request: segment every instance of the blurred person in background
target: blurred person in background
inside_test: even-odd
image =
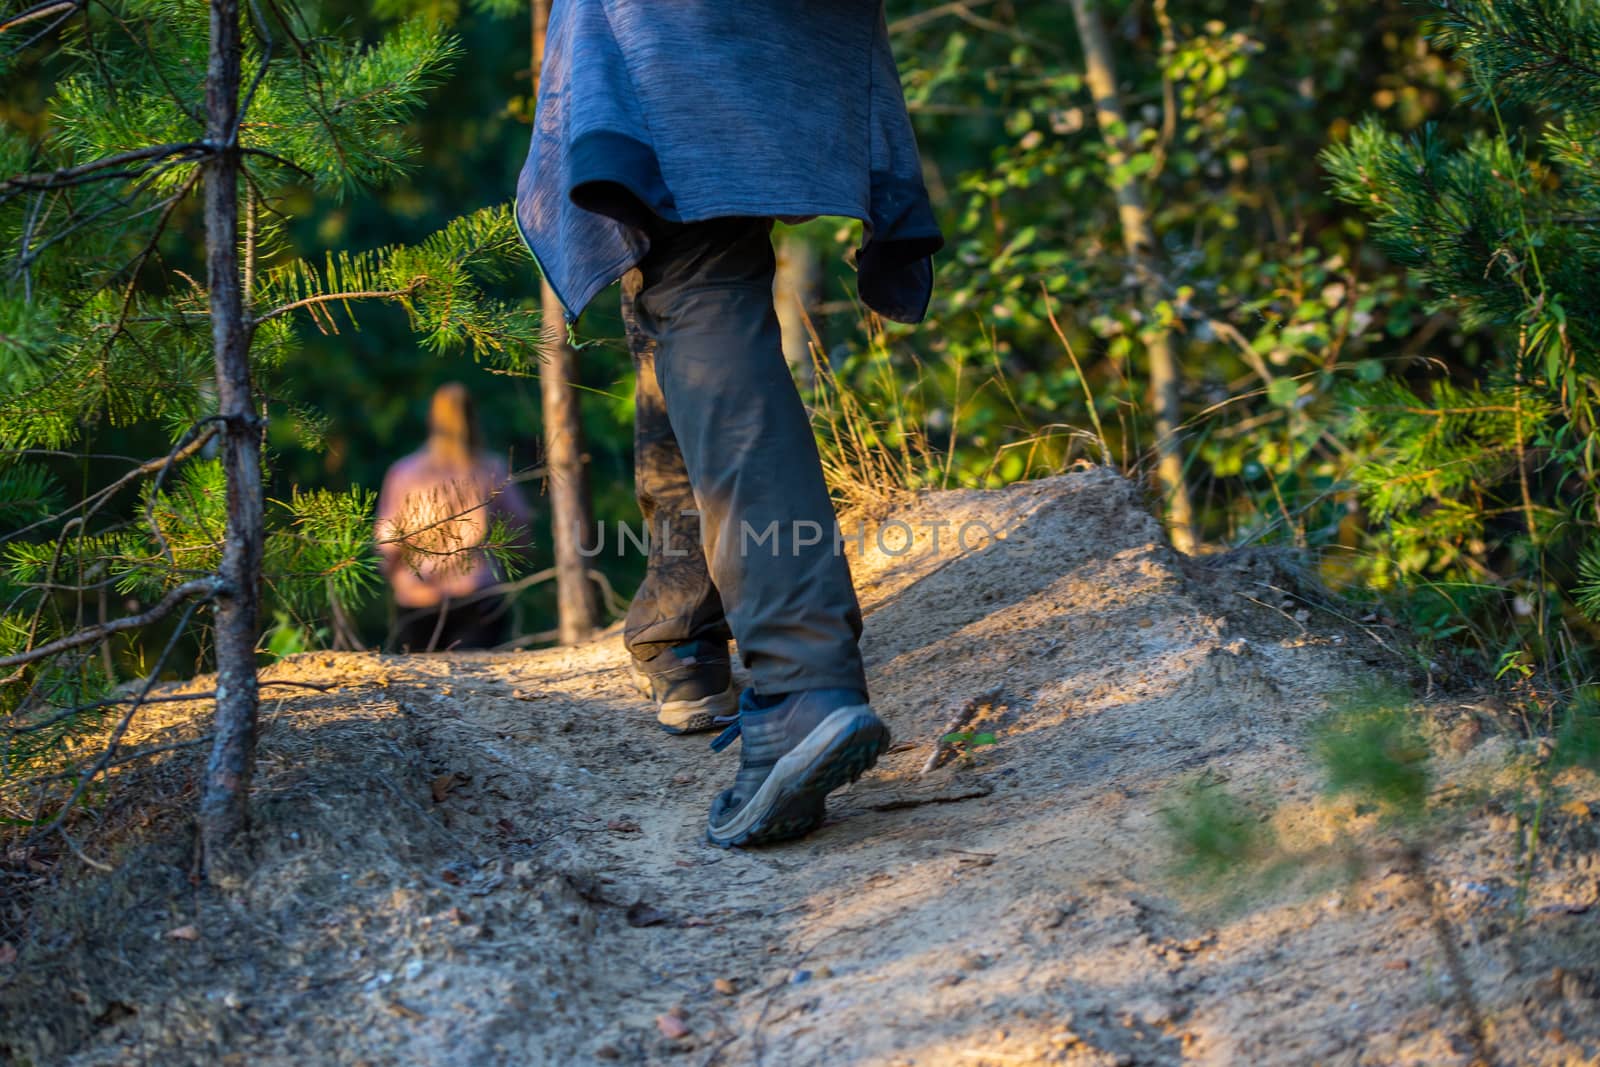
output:
[[[463,385],[450,382],[436,390],[430,405],[428,438],[424,447],[397,461],[387,471],[378,502],[376,532],[383,572],[390,584],[397,613],[395,646],[409,652],[489,648],[504,643],[510,635],[510,600],[495,590],[507,577],[488,548],[494,543],[514,548],[523,545],[532,513],[503,460],[484,451],[471,396]],[[510,544],[494,538],[498,530],[513,534]]]

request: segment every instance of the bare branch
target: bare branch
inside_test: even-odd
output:
[[[170,465],[185,460],[202,449],[216,432],[216,427],[212,426],[181,448],[175,450],[162,460],[153,460],[143,463],[114,482],[67,509],[15,531],[0,536],[0,544],[19,537],[31,531],[54,522],[75,511],[86,509],[85,518],[93,515],[103,503],[129,484],[152,473],[163,472]]]
[[[47,0],[0,22],[0,33],[4,33],[16,27],[39,19],[61,14],[69,14],[81,6],[82,0]]]
[[[64,709],[48,719],[7,729],[7,733],[14,736],[43,730],[89,712],[124,705],[137,698],[131,697],[109,699]],[[181,703],[216,699],[215,689],[196,693],[151,697],[141,702],[147,705],[170,703]],[[339,687],[334,684],[322,684],[283,680],[269,680],[260,682],[261,687],[274,686],[310,689],[319,692],[330,692]]]
[[[144,147],[72,167],[59,169],[54,172],[22,175],[0,181],[0,190],[19,189],[48,189],[80,184],[86,181],[105,180],[142,173],[139,169],[106,173],[101,172],[132,163],[159,161],[174,156],[200,156],[212,151],[212,147],[202,142],[183,142]]]
[[[30,840],[37,840],[61,826],[90,784],[109,767],[116,757],[121,741],[137,712],[156,683],[161,670],[185,630],[189,620],[198,606],[198,602],[191,601],[156,661],[139,694],[112,731],[104,751],[91,769],[80,779],[70,795],[47,825],[30,835]]]
[[[972,8],[990,5],[998,0],[967,0],[967,2],[952,2],[939,5],[896,20],[888,24],[888,32],[893,35],[909,32],[937,19],[952,15],[970,15]]]
[[[186,582],[172,589],[154,607],[138,615],[126,616],[102,625],[92,626],[33,649],[0,658],[0,668],[22,666],[76,648],[103,640],[114,634],[148,625],[168,615],[180,605],[195,598],[211,599],[223,589],[223,581],[215,575]],[[0,684],[7,684],[16,680],[20,676],[20,672],[0,680]]]
[[[497,583],[465,596],[452,598],[448,601],[452,608],[463,606],[496,597],[508,597],[532,586],[554,579],[556,575],[555,568],[547,568],[513,581]],[[419,620],[434,613],[435,608],[427,608],[411,612],[398,618],[397,623],[401,625]]]
[[[215,735],[207,733],[193,739],[146,747],[127,752],[109,761],[103,769],[110,769],[148,757],[172,751],[201,746],[211,741]],[[76,779],[83,773],[81,768],[72,768],[1,783],[0,788],[14,791],[29,787]],[[50,828],[46,827],[34,836],[43,836]],[[145,703],[157,703],[156,699]]]

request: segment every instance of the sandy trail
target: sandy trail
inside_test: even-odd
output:
[[[857,561],[875,700],[899,742],[878,770],[830,803],[830,823],[806,841],[752,852],[719,852],[700,837],[708,799],[731,778],[737,756],[658,732],[628,680],[619,639],[538,654],[414,657],[309,654],[276,667],[270,677],[338,684],[330,694],[271,691],[257,800],[261,869],[232,899],[195,887],[184,811],[195,777],[187,755],[144,773],[158,815],[119,847],[115,874],[81,873],[70,889],[39,893],[20,960],[0,975],[0,1053],[23,1063],[714,1064],[1470,1064],[1473,1053],[1414,886],[1396,871],[1373,870],[1350,890],[1301,884],[1225,915],[1187,907],[1173,880],[1161,814],[1177,784],[1203,773],[1242,793],[1284,800],[1295,832],[1312,841],[1334,825],[1302,750],[1305,730],[1332,692],[1401,664],[1361,631],[1319,611],[1297,620],[1269,569],[1246,560],[1182,561],[1172,553],[1126,481],[1098,470],[999,491],[936,494],[903,511]],[[1438,892],[1455,924],[1500,1060],[1508,1065],[1600,1063],[1600,853],[1593,824],[1600,796],[1591,783],[1559,836],[1559,864],[1534,879],[1527,932],[1511,937],[1515,844],[1492,805],[1433,863]],[[921,770],[952,716],[986,693],[968,728],[996,738],[925,775]],[[1467,741],[1451,755],[1453,774],[1488,778],[1505,762],[1509,741]],[[146,740],[195,730],[193,710],[149,725]]]

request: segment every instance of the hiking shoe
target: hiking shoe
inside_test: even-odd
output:
[[[692,641],[665,649],[649,660],[632,659],[632,677],[643,694],[656,704],[658,725],[666,732],[680,734],[710,730],[738,713],[738,691],[733,682],[727,642]]]
[[[889,729],[873,712],[863,691],[850,689],[816,689],[792,693],[764,710],[750,691],[741,700],[738,720],[711,744],[717,752],[742,737],[741,759],[734,786],[718,795],[711,806],[706,837],[720,848],[768,843],[803,836],[818,827],[824,819],[826,794],[859,778],[890,745]]]

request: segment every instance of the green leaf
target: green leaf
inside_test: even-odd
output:
[[[1299,394],[1299,383],[1291,378],[1277,378],[1272,381],[1268,388],[1268,397],[1271,403],[1276,406],[1292,410],[1296,405]]]

